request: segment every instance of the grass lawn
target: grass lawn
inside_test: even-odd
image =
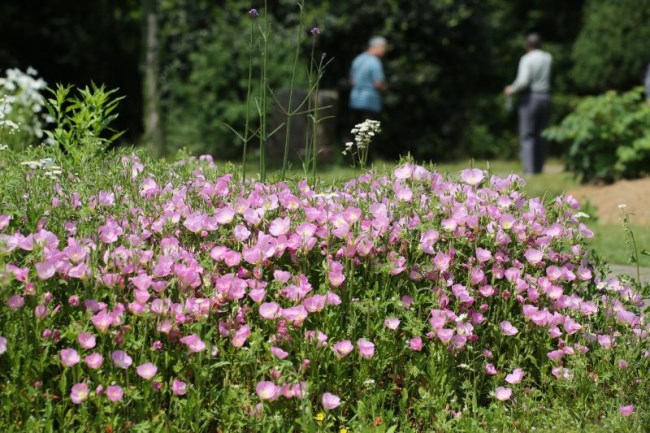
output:
[[[596,234],[591,244],[595,251],[609,263],[622,265],[629,264],[633,249],[629,242],[622,225],[606,225],[600,224],[596,221],[587,222],[590,227]],[[562,162],[558,160],[552,160],[547,163],[544,174],[531,177],[526,179],[526,190],[530,196],[542,196],[550,199],[579,185],[570,173],[564,172]],[[521,169],[520,163],[516,161],[468,161],[450,163],[432,164],[436,169],[445,174],[455,175],[463,169],[473,165],[479,168],[489,169],[494,173],[500,175],[506,175],[510,173],[520,173]],[[322,181],[334,183],[343,179],[350,179],[361,173],[351,167],[331,166],[318,171],[318,176]],[[650,250],[650,230],[646,227],[632,227],[638,250]],[[373,164],[378,173],[390,172],[395,166],[396,162],[379,161]],[[292,169],[289,178],[301,178],[303,174],[301,170]],[[650,256],[640,256],[640,262],[641,266],[650,266]],[[281,171],[276,169],[269,172],[270,179],[279,178]],[[251,163],[248,173],[256,173],[257,167]],[[585,211],[589,214],[595,213],[595,209],[591,208],[586,204]]]

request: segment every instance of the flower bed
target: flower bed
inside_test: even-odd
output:
[[[606,276],[603,265],[590,257],[583,240],[593,234],[581,221],[576,200],[561,196],[549,203],[522,194],[522,180],[514,175],[502,179],[477,169],[464,170],[457,181],[408,162],[386,177],[365,174],[339,187],[310,186],[306,181],[269,184],[241,181],[216,169],[209,157],[174,165],[146,163],[131,155],[78,175],[46,176],[39,167],[12,165],[8,171],[29,181],[16,185],[0,219],[0,424],[20,427],[94,431],[132,427],[198,431],[302,431],[393,426],[398,431],[430,431],[490,410],[520,419],[522,409],[547,405],[550,397],[594,407],[593,419],[605,416],[634,427],[649,419],[636,408],[647,408],[648,326],[640,312],[643,301],[632,285]]]

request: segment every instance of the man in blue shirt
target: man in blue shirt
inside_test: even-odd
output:
[[[381,91],[386,89],[385,77],[381,61],[380,59],[385,55],[387,43],[385,38],[379,36],[371,38],[367,51],[357,56],[353,61],[350,72],[350,83],[352,87],[349,105],[351,110],[353,123],[355,125],[368,119],[377,120],[378,116],[382,109],[382,102]]]

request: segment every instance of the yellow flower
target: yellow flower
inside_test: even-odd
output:
[[[339,431],[339,433],[350,433],[350,432],[347,428],[343,427],[341,427]]]
[[[326,415],[324,412],[319,412],[315,417],[316,420],[320,423],[325,419]]]

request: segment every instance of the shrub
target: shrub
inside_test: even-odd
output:
[[[650,48],[646,42],[650,37],[650,26],[647,25],[650,19],[650,0],[620,0],[616,1],[596,0],[587,0],[584,12],[584,24],[573,47],[572,57],[574,62],[571,74],[577,87],[583,90],[602,91],[611,88],[628,88],[640,84],[650,56]]]
[[[44,134],[43,130],[47,121],[44,110],[45,100],[42,93],[46,87],[46,82],[41,78],[37,78],[37,71],[30,67],[25,73],[17,69],[9,69],[5,71],[5,76],[0,78],[0,146],[6,146],[16,149],[23,149],[28,146],[38,144],[42,141]]]
[[[55,159],[64,172],[53,176],[21,162],[51,157],[43,147],[22,155],[5,149],[0,196],[3,203],[0,227],[0,425],[24,431],[154,431],[321,431],[328,430],[424,432],[434,430],[490,431],[491,426],[517,424],[522,431],[553,426],[555,412],[574,425],[617,425],[625,431],[640,431],[648,423],[647,324],[640,311],[643,301],[635,286],[607,275],[606,269],[591,259],[583,241],[592,234],[580,221],[575,200],[562,196],[547,204],[522,194],[520,177],[497,178],[477,169],[464,170],[459,179],[446,179],[424,167],[405,163],[387,177],[370,173],[333,187],[301,181],[273,183],[243,182],[205,157],[171,164],[128,154],[92,159],[70,172],[67,159]]]
[[[568,144],[567,159],[567,167],[584,182],[600,180],[611,181],[622,178],[636,178],[648,173],[650,164],[650,106],[644,103],[643,88],[637,88],[631,91],[621,94],[611,91],[599,96],[587,97],[577,105],[575,111],[566,117],[560,125],[547,129],[544,134],[548,140]]]

